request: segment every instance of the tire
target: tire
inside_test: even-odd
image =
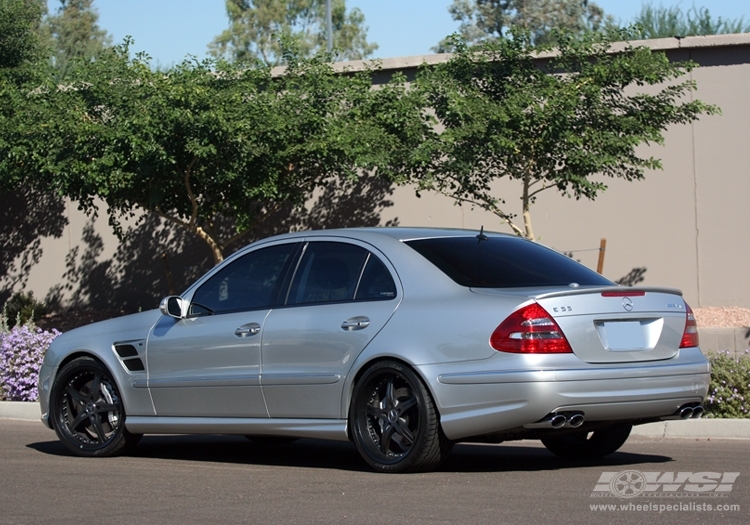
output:
[[[124,426],[125,414],[120,393],[112,376],[104,365],[90,357],[80,357],[65,365],[56,377],[51,393],[50,411],[54,428],[60,440],[67,449],[77,456],[90,457],[106,457],[122,454],[137,444],[142,435],[129,433]]]
[[[376,471],[388,473],[425,471],[436,468],[448,454],[452,444],[444,435],[439,423],[439,417],[430,393],[421,380],[411,369],[400,363],[392,361],[381,361],[373,364],[365,371],[355,386],[349,416],[353,439],[362,457]]]
[[[615,452],[626,442],[633,427],[631,424],[616,424],[612,426],[588,432],[583,432],[572,434],[567,434],[557,437],[548,437],[540,439],[545,447],[554,454],[562,458],[579,460],[600,458]]]

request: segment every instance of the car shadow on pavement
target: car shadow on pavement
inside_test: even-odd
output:
[[[126,460],[139,458],[159,460],[239,464],[332,469],[366,472],[370,470],[352,443],[309,439],[305,439],[281,445],[256,444],[240,436],[210,435],[150,435],[144,437],[134,450],[122,459]],[[446,460],[437,470],[444,472],[489,472],[544,471],[583,467],[608,466],[616,467],[639,464],[654,464],[672,462],[672,457],[654,454],[632,453],[621,451],[597,460],[575,461],[558,458],[533,441],[521,443],[494,445],[467,443],[457,444]],[[30,443],[28,447],[46,454],[64,456],[71,455],[59,441]]]
[[[548,451],[539,442],[527,441],[495,445],[468,443],[457,444],[439,470],[444,471],[469,472],[496,472],[560,470],[570,468],[604,466],[625,466],[629,465],[672,462],[673,458],[666,456],[654,454],[630,453],[622,450],[603,458],[588,460],[572,460],[559,458]]]

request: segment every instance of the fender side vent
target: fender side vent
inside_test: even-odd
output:
[[[123,362],[127,369],[132,372],[145,371],[144,365],[141,359],[136,357],[137,358],[124,359]]]
[[[139,347],[142,352],[143,350],[145,341],[135,341],[131,342],[127,342],[117,343],[113,344],[115,352],[127,370],[131,372],[141,372],[145,371],[145,365],[139,353]]]
[[[119,344],[115,346],[115,350],[120,358],[127,359],[125,358],[137,357],[138,353],[134,345],[130,344]]]

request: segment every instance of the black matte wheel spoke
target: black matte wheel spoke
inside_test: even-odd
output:
[[[418,405],[417,398],[412,397],[402,401],[399,401],[396,407],[400,415],[402,415],[410,409]]]
[[[101,398],[101,394],[100,390],[101,386],[101,373],[95,373],[91,386],[90,395],[90,400],[95,401],[100,398]]]
[[[68,395],[72,401],[81,406],[85,406],[90,397],[83,394],[72,386],[69,385],[65,391]]]
[[[386,386],[385,409],[387,410],[396,406],[397,402],[395,395],[395,388],[393,383],[393,379],[392,377],[388,379]]]
[[[390,446],[393,434],[394,434],[395,428],[393,425],[387,424],[384,428],[382,433],[380,437],[380,450],[382,454],[387,455],[390,451]]]
[[[75,418],[72,422],[69,423],[69,427],[71,431],[76,431],[82,423],[88,419],[88,415],[85,411],[81,411]]]
[[[386,411],[381,408],[368,404],[365,408],[367,416],[373,417],[377,419],[381,420],[385,419],[386,415]]]
[[[105,432],[101,424],[100,418],[96,415],[91,415],[90,418],[93,428],[93,429],[98,437],[100,442],[106,441],[107,437]]]
[[[97,404],[96,407],[96,412],[97,414],[113,412],[117,412],[119,409],[119,407],[115,405],[106,403],[101,403],[103,404]]]
[[[404,442],[403,445],[407,448],[414,444],[415,440],[415,437],[404,421],[400,420],[393,425],[397,434],[402,437]]]

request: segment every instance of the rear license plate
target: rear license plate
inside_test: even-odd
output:
[[[641,323],[637,321],[620,321],[616,322],[604,322],[598,327],[605,346],[608,350],[615,351],[624,351],[643,350],[646,348],[646,344]]]

